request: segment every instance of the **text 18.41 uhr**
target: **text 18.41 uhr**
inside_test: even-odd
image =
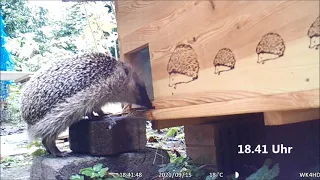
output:
[[[261,145],[253,146],[253,147],[250,145],[238,145],[238,154],[268,154],[270,150],[270,149],[268,149],[267,145]],[[284,144],[278,144],[276,145],[271,145],[271,151],[274,154],[289,154],[292,152],[293,148],[294,147],[286,146],[282,145]]]

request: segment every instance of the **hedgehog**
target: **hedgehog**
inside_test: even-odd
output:
[[[197,60],[197,56],[194,50],[190,45],[186,44],[181,44],[177,45],[168,62],[167,66],[167,70],[169,74],[169,87],[175,86],[173,87],[176,88],[176,85],[182,83],[187,83],[192,81],[198,78],[199,66],[199,64]]]
[[[57,136],[73,124],[83,119],[87,116],[92,117],[94,112],[98,113],[100,117],[104,115],[101,109],[102,106],[108,103],[125,103],[136,104],[148,108],[152,108],[152,104],[148,96],[144,82],[139,78],[130,65],[122,61],[119,61],[108,55],[101,53],[86,53],[53,61],[48,68],[41,68],[24,86],[20,98],[22,119],[26,122],[28,126],[27,130],[30,140],[34,138],[42,138],[42,142],[48,153],[56,157],[64,157],[69,155],[65,152],[61,152],[57,147],[55,143]]]
[[[233,53],[230,49],[226,48],[221,48],[223,49],[220,49],[214,59],[213,64],[215,68],[215,74],[221,75],[219,74],[224,71],[228,71],[234,69],[236,61],[236,60]]]
[[[310,27],[308,31],[308,36],[310,39],[310,43],[309,48],[311,49],[315,47],[316,50],[318,50],[320,46],[320,15],[313,23]]]
[[[256,48],[256,53],[258,54],[258,58],[257,63],[265,64],[264,63],[265,61],[272,60],[276,59],[283,56],[284,54],[285,49],[285,45],[283,40],[279,34],[275,33],[269,33],[265,35],[264,35],[258,44]]]

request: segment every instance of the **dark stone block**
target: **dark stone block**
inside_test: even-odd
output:
[[[111,129],[109,129],[110,123],[110,119],[100,120],[83,120],[70,126],[69,130],[69,134],[70,148],[74,153],[81,153],[99,156],[108,155],[112,155],[120,153],[133,151],[137,150],[144,149],[147,141],[146,138],[146,120],[142,118],[124,117],[114,117],[117,118],[116,123]]]
[[[73,155],[69,157],[59,158],[55,158],[50,155],[34,158],[30,174],[30,180],[65,180],[69,179],[71,175],[75,174],[79,174],[80,169],[91,167],[101,162],[104,166],[109,168],[109,172],[118,173],[141,173],[142,175],[141,180],[149,180],[159,175],[158,170],[160,167],[157,165],[165,164],[169,163],[169,156],[167,152],[163,150],[150,148],[144,148],[146,149],[135,152],[119,154],[119,155],[104,157],[97,157],[85,155]],[[137,177],[132,179],[138,179]]]

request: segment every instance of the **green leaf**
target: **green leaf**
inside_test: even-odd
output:
[[[96,172],[98,172],[102,169],[103,165],[104,164],[99,163],[99,164],[93,166],[93,170]]]
[[[278,163],[276,164],[271,168],[273,169],[270,169],[268,174],[266,175],[265,179],[269,180],[270,179],[271,180],[278,176],[280,171],[279,164]]]
[[[168,132],[166,133],[166,137],[175,137],[176,136],[178,132],[178,128],[170,128]]]
[[[93,173],[94,173],[92,169],[90,168],[91,169],[86,169],[81,171],[80,174],[90,177],[91,177]]]
[[[264,166],[265,164],[268,168],[272,163],[272,160],[269,158],[264,161]]]
[[[166,171],[166,169],[167,168],[163,167],[157,170],[159,171],[157,172],[161,173]]]
[[[259,179],[268,180],[272,180],[279,175],[280,170],[279,165],[280,164],[275,164],[272,169],[269,170],[268,166],[266,165],[264,165],[254,173],[247,178],[246,180],[254,180]]]
[[[99,176],[100,178],[101,176],[101,178],[105,176],[108,169],[109,168],[103,168],[98,172]]]
[[[175,164],[181,164],[185,162],[186,160],[186,158],[185,158],[181,156],[181,157],[176,158],[174,161]]]
[[[76,174],[77,175],[73,175],[68,179],[73,180],[84,180],[84,176],[83,176]]]
[[[92,172],[91,177],[91,178],[98,177],[99,177],[99,174],[95,172]]]
[[[48,154],[48,152],[44,149],[38,149],[31,153],[32,156],[40,156]]]

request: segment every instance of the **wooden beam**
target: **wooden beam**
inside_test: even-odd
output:
[[[192,125],[204,124],[209,122],[221,120],[224,118],[212,117],[204,117],[202,118],[198,118],[180,119],[176,119],[169,121],[171,120],[165,121],[151,121],[152,125],[152,129],[162,129],[166,128],[179,126]]]
[[[301,109],[320,108],[320,93],[318,88],[313,90],[296,92],[280,94],[272,95],[261,96],[250,98],[219,102],[196,105],[164,109],[154,110],[149,111],[145,113],[146,118],[152,120],[166,120],[188,118],[193,118],[213,116],[218,116],[236,114],[252,113],[261,112],[275,111],[296,110]]]
[[[32,72],[28,72],[12,71],[0,71],[0,74],[1,80],[12,80],[16,82],[21,82],[26,80],[30,78],[34,73]]]
[[[320,119],[320,109],[318,108],[315,108],[311,109],[298,110],[288,111],[279,111],[265,112],[264,115],[264,119],[265,125],[281,125],[295,123],[312,120]]]
[[[245,119],[249,117],[257,116],[258,114],[259,113],[255,113],[251,114],[247,114],[227,115],[223,116],[207,117],[193,118],[183,119],[163,120],[159,121],[155,120],[151,121],[152,123],[152,129],[160,129],[179,126],[193,125],[197,125],[206,124],[211,123],[209,124],[217,123],[225,121],[233,121],[241,119]]]

